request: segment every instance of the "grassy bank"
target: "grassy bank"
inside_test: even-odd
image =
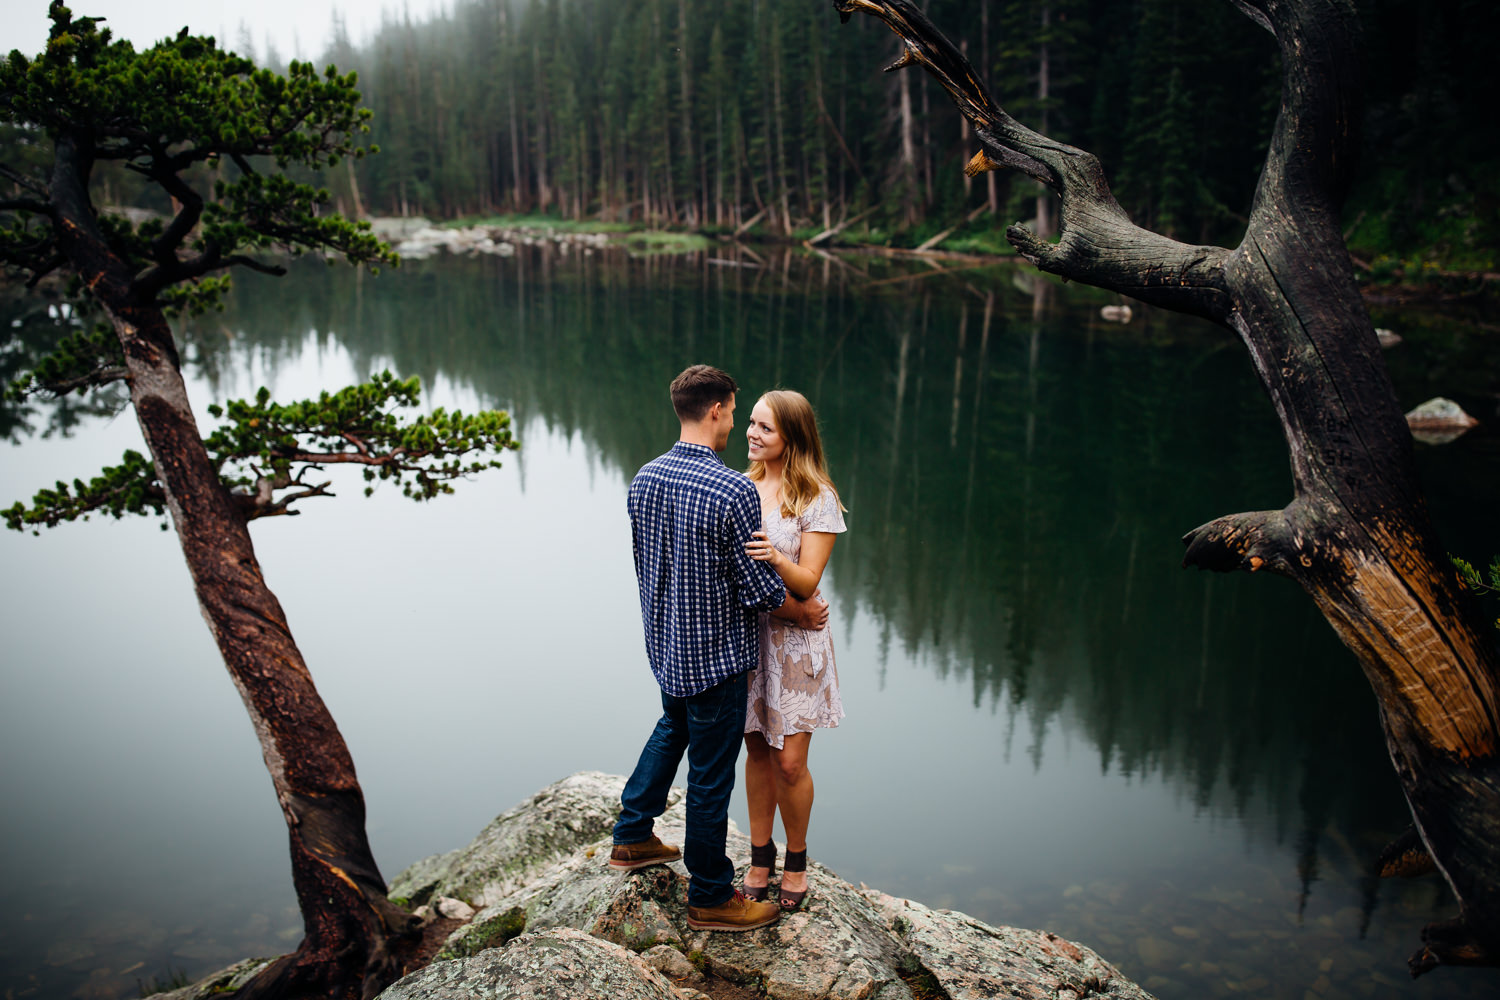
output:
[[[1384,251],[1375,236],[1378,227],[1359,219],[1351,229],[1350,247],[1359,282],[1370,294],[1417,298],[1475,298],[1490,300],[1500,297],[1500,266],[1494,249],[1477,250],[1462,241],[1438,241],[1424,249],[1403,256]],[[799,228],[788,235],[774,232],[758,224],[739,232],[733,227],[704,226],[697,229],[653,229],[634,223],[588,219],[570,219],[548,214],[511,214],[462,217],[438,223],[444,228],[485,227],[519,232],[593,234],[606,235],[637,253],[674,253],[702,251],[715,242],[733,239],[749,243],[803,244],[825,233],[823,225]],[[942,238],[926,249],[965,256],[1012,258],[1016,253],[1004,237],[1007,224],[986,215],[954,224],[931,220],[909,228],[894,228],[875,219],[859,222],[818,243],[820,248],[915,250],[942,234]]]

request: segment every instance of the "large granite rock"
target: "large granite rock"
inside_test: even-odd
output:
[[[417,907],[436,897],[454,897],[481,908],[516,891],[582,847],[607,839],[618,813],[625,778],[588,770],[566,777],[491,821],[469,846],[419,861],[399,874],[390,885],[389,895]],[[668,802],[677,805],[685,793],[675,788]]]
[[[592,1000],[683,1000],[673,984],[631,951],[576,930],[564,928],[521,935],[503,949],[490,949],[464,961],[440,961],[404,978],[379,995],[384,1000]]]
[[[270,957],[244,960],[212,974],[197,982],[180,988],[153,995],[153,1000],[210,1000],[228,995],[246,984],[275,960]]]
[[[1150,995],[1119,974],[1118,970],[1089,949],[1046,932],[988,925],[959,912],[933,910],[906,899],[865,891],[888,929],[897,936],[911,955],[937,979],[951,1000],[1004,997],[1020,1000],[1079,1000],[1091,996],[1145,998]]]
[[[952,1000],[998,996],[1060,1000],[1105,997],[1151,1000],[1147,994],[1090,949],[1043,932],[991,927],[960,913],[941,911],[850,885],[814,861],[809,864],[810,895],[804,909],[767,928],[743,933],[698,933],[685,924],[687,875],[680,862],[621,875],[608,869],[609,833],[623,779],[589,772],[566,779],[494,821],[470,847],[418,863],[397,877],[391,892],[454,896],[483,904],[475,919],[449,937],[439,961],[381,994],[386,1000],[595,995],[587,993],[496,992],[503,977],[549,976],[581,957],[587,937],[616,946],[588,952],[588,968],[617,986],[636,975],[648,992],[668,981],[636,956],[652,949],[654,968],[670,968],[659,950],[668,947],[684,954],[696,969],[751,987],[772,1000],[905,1000],[942,991]],[[685,822],[681,792],[674,792],[673,805],[656,825],[663,839],[680,844]],[[742,872],[748,861],[748,839],[731,826],[729,850]],[[679,976],[675,997],[693,997],[699,985]],[[570,979],[580,991],[593,986]]]

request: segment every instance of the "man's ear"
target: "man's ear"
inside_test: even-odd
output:
[[[714,401],[711,405],[706,414],[706,418],[714,422],[720,418],[720,414],[723,408],[723,403],[720,401]]]

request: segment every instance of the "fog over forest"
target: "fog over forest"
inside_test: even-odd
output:
[[[908,246],[982,208],[975,229],[1037,217],[1035,182],[1003,171],[965,180],[961,167],[979,147],[937,84],[922,71],[880,74],[900,50],[893,34],[869,17],[841,25],[832,5],[801,0],[757,0],[729,5],[703,0],[456,0],[450,12],[433,20],[389,23],[364,47],[338,36],[323,59],[358,71],[365,103],[376,111],[371,137],[383,151],[330,182],[348,210],[441,217],[519,211],[691,226],[736,226],[756,216],[770,233],[816,230],[871,209],[867,223],[910,236]],[[1032,128],[1100,155],[1120,201],[1137,222],[1187,241],[1234,245],[1243,226],[1275,115],[1280,83],[1274,41],[1230,4],[1163,0],[930,0],[923,8],[967,53],[1005,110]],[[1479,48],[1500,33],[1496,7],[1454,0],[1412,5],[1366,0],[1360,4],[1368,59],[1364,157],[1345,221],[1355,253],[1432,251],[1457,260],[1497,243],[1496,135],[1480,126],[1489,59]]]

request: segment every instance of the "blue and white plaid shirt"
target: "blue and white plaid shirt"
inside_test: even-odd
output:
[[[686,697],[705,690],[730,676],[757,667],[759,658],[757,612],[778,608],[786,598],[785,586],[768,563],[751,560],[742,546],[761,525],[760,499],[753,483],[745,475],[728,469],[710,447],[679,441],[665,454],[643,466],[630,485],[628,504],[648,659],[659,685],[669,696]]]

